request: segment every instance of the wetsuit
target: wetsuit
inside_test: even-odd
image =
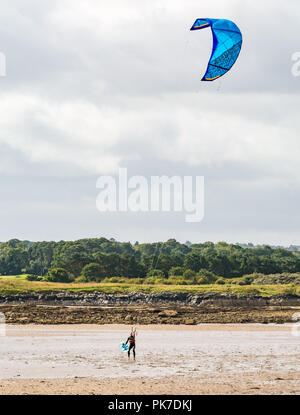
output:
[[[134,359],[135,357],[135,333],[134,335],[130,335],[127,340],[126,343],[126,345],[129,341],[129,344],[128,357],[130,357],[130,352],[132,348]]]

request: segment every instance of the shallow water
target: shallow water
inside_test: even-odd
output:
[[[0,378],[4,379],[93,377],[97,378],[110,377],[139,377],[144,376],[155,377],[181,375],[194,376],[206,374],[228,374],[248,372],[291,371],[300,370],[300,337],[293,336],[290,330],[258,331],[247,329],[241,331],[217,330],[181,330],[147,330],[139,332],[136,345],[137,359],[128,361],[127,354],[121,351],[120,342],[128,337],[128,330],[87,330],[83,328],[65,329],[61,327],[56,330],[47,328],[36,331],[32,328],[26,334],[16,329],[11,331],[8,337],[0,337]]]

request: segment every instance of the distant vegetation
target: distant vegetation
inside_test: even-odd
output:
[[[101,282],[91,282],[87,283],[79,282],[71,282],[66,283],[60,282],[50,282],[40,278],[34,281],[28,281],[27,275],[19,275],[21,276],[0,277],[0,295],[12,295],[27,292],[37,293],[58,291],[81,292],[95,292],[116,293],[139,292],[145,293],[160,292],[184,292],[193,294],[210,292],[219,293],[229,293],[247,295],[271,296],[293,294],[300,295],[300,286],[296,286],[292,284],[262,285],[249,285],[229,284],[230,280],[226,280],[227,284],[216,284],[198,285],[189,284],[179,285],[164,281],[163,284],[156,283],[152,284],[144,279],[129,279],[113,277]]]
[[[55,283],[88,282],[123,283],[128,282],[143,285],[161,284],[166,285],[202,285],[213,284],[221,289],[222,285],[263,285],[286,284],[300,285],[300,253],[279,248],[273,249],[268,246],[253,248],[230,244],[223,242],[215,244],[209,242],[197,244],[182,244],[173,239],[166,242],[139,244],[123,243],[103,238],[94,238],[75,241],[41,242],[20,241],[15,239],[0,244],[0,275],[5,276],[13,275],[28,274],[27,279],[33,282],[46,281]]]

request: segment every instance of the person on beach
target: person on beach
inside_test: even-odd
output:
[[[134,361],[136,356],[135,349],[135,338],[137,334],[137,329],[132,327],[131,332],[125,344],[126,345],[127,345],[129,341],[128,357],[130,360],[130,352],[132,348],[133,354]]]

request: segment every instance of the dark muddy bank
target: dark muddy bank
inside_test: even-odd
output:
[[[137,293],[121,294],[55,292],[57,293],[27,294],[0,296],[0,312],[4,313],[7,323],[18,324],[130,324],[183,324],[194,325],[202,323],[218,323],[222,324],[233,323],[275,323],[279,324],[291,322],[293,314],[300,311],[300,296],[282,296],[265,298],[257,296],[238,296],[231,294],[216,294],[212,293],[200,294],[172,293],[153,293],[149,294]]]

